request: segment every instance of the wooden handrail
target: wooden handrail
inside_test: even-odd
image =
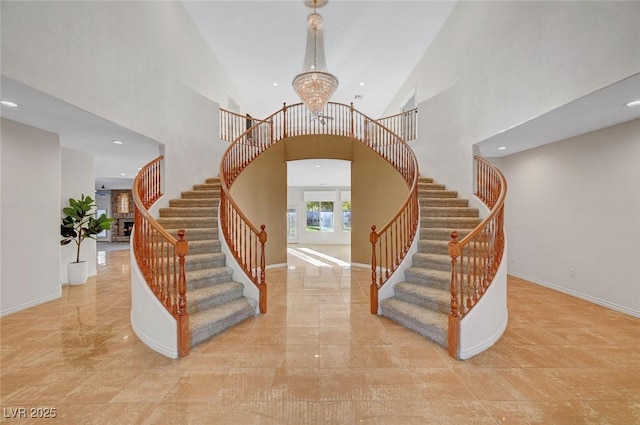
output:
[[[414,109],[406,111],[393,115],[381,118],[376,121],[406,141],[411,141],[416,139],[417,135],[417,115],[418,111],[415,107]]]
[[[419,219],[418,180],[418,164],[414,153],[404,140],[376,121],[374,128],[379,127],[375,132],[368,128],[367,135],[384,133],[386,138],[392,134],[391,143],[387,143],[384,149],[393,152],[392,156],[387,157],[382,155],[404,178],[409,188],[409,192],[397,213],[378,231],[375,225],[371,227],[370,240],[372,247],[370,296],[370,311],[373,315],[378,313],[378,292],[400,265],[410,248],[417,231]],[[382,149],[375,141],[371,143],[374,150]]]
[[[162,155],[143,167],[134,179],[132,193],[135,207],[134,212],[134,254],[139,268],[148,286],[170,314],[176,319],[178,332],[177,336],[178,356],[183,357],[189,354],[190,343],[189,330],[189,316],[187,312],[187,298],[186,294],[187,286],[185,268],[185,257],[188,251],[188,244],[185,238],[185,230],[179,230],[177,239],[163,228],[147,210],[162,196],[161,183],[162,174],[161,169]]]
[[[458,358],[460,343],[460,320],[470,312],[491,284],[501,263],[505,247],[504,226],[504,203],[507,191],[507,182],[502,173],[489,162],[479,156],[475,156],[477,163],[476,188],[476,195],[490,210],[489,215],[471,232],[459,242],[457,231],[451,232],[451,239],[448,248],[451,259],[451,277],[450,290],[451,294],[449,323],[448,344],[450,357]]]
[[[378,250],[372,244],[372,311],[377,309],[377,292],[400,263],[408,251],[417,231],[419,208],[417,194],[418,167],[416,157],[403,139],[378,122],[355,110],[352,105],[329,102],[318,119],[311,119],[302,103],[291,105],[284,104],[281,109],[263,120],[256,120],[255,124],[241,133],[225,151],[220,165],[221,187],[221,227],[231,251],[248,276],[258,288],[265,303],[260,305],[260,311],[266,311],[266,285],[264,277],[264,244],[267,235],[263,226],[259,230],[242,212],[230,193],[230,188],[237,177],[254,159],[268,148],[286,137],[317,134],[342,136],[354,138],[378,153],[402,175],[410,191],[398,213],[374,235]],[[235,114],[236,120],[243,116]],[[374,304],[374,289],[376,299]]]

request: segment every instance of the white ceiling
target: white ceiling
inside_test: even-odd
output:
[[[9,100],[19,104],[17,108],[2,106],[2,117],[58,134],[60,139],[61,146],[94,154],[94,164],[97,189],[103,185],[108,189],[130,188],[138,169],[159,155],[159,143],[46,94],[9,79],[2,77],[0,81],[2,100]],[[113,140],[122,141],[120,145],[114,144]]]
[[[603,128],[640,118],[640,106],[630,107],[625,105],[631,101],[640,99],[640,73],[639,73],[539,116],[519,124],[477,144],[480,149],[480,155],[488,157],[500,157],[512,154]],[[507,149],[500,150],[500,146]]]
[[[319,10],[324,19],[326,56],[328,69],[338,77],[341,86],[331,100],[343,103],[353,102],[357,109],[372,117],[381,116],[405,80],[424,53],[455,5],[453,1],[392,1],[330,0],[327,5]],[[206,1],[182,1],[186,9],[220,61],[250,104],[245,110],[256,117],[264,117],[278,110],[284,101],[290,104],[299,102],[291,87],[291,80],[301,69],[306,39],[306,17],[310,11],[301,0],[284,0],[228,1],[210,0]],[[95,154],[96,187],[116,188],[130,187],[132,178],[140,167],[159,154],[159,143],[97,117],[83,110],[3,77],[0,82],[3,99],[13,100],[21,106],[13,109],[2,106],[2,116],[23,123],[59,134],[63,146]],[[506,155],[640,117],[640,108],[627,108],[623,106],[628,101],[640,98],[640,74],[625,80],[507,130],[478,144],[483,155],[491,157]],[[301,186],[348,186],[350,165],[346,162],[291,164],[290,183]],[[113,139],[124,141],[122,145],[112,144]],[[508,146],[505,151],[497,151],[498,146]],[[355,100],[354,95],[363,95],[363,100]]]
[[[376,118],[381,117],[390,103],[440,30],[457,1],[388,1],[330,0],[324,7],[317,9],[323,18],[325,52],[328,70],[338,78],[339,86],[331,101],[347,104],[353,102],[355,107],[364,114]],[[283,102],[290,104],[301,102],[290,85],[292,80],[301,70],[304,58],[307,29],[307,15],[313,11],[300,0],[272,1],[193,1],[183,0],[184,6],[216,56],[234,79],[240,92],[251,105],[241,105],[251,116],[264,118],[280,109]],[[363,95],[361,100],[354,99],[355,95]]]

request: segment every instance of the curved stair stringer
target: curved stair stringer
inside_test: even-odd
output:
[[[508,322],[507,295],[507,243],[505,235],[505,242],[503,254],[500,264],[490,286],[470,311],[460,320],[460,337],[458,358],[464,360],[481,353],[495,344],[505,332]],[[480,199],[475,196],[482,216],[486,217],[490,211]]]

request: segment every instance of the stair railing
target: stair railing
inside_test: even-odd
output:
[[[459,358],[460,334],[460,320],[470,312],[490,286],[496,274],[501,263],[505,247],[504,224],[504,205],[507,189],[507,184],[503,174],[489,162],[478,156],[474,156],[477,163],[476,188],[476,195],[490,210],[489,215],[470,233],[459,241],[457,231],[451,232],[451,240],[448,245],[448,250],[451,257],[451,280],[450,287],[451,295],[448,331],[448,350],[451,357]]]
[[[406,141],[411,141],[417,139],[417,108],[402,112],[398,114],[378,119],[377,122],[399,136]]]
[[[287,137],[318,134],[351,137],[361,142],[379,154],[401,174],[409,188],[409,193],[397,214],[378,231],[373,225],[370,239],[372,246],[372,282],[371,286],[372,310],[375,296],[375,309],[377,313],[377,292],[398,266],[408,251],[417,231],[419,210],[417,189],[418,167],[416,158],[409,146],[402,138],[378,122],[353,109],[353,104],[349,105],[329,102],[317,119],[311,119],[302,103],[289,106],[284,104],[282,109],[263,120],[256,120],[255,124],[238,136],[224,153],[221,163],[221,203],[220,213],[222,230],[230,249],[238,263],[260,291],[260,312],[266,312],[265,247],[267,235],[263,224],[259,229],[244,215],[231,195],[230,189],[237,176],[259,155],[272,145]]]
[[[150,289],[170,314],[175,318],[177,325],[178,356],[183,357],[189,354],[190,343],[189,328],[189,317],[187,310],[185,260],[188,250],[188,243],[184,238],[185,230],[178,230],[178,240],[164,229],[149,212],[149,208],[162,196],[162,170],[161,163],[164,157],[160,156],[143,167],[134,179],[132,191],[135,206],[134,213],[134,227],[133,240],[134,254],[139,268]]]
[[[220,139],[224,141],[232,142],[242,135],[246,131],[250,128],[263,121],[262,120],[254,118],[249,115],[244,115],[240,114],[220,108]]]
[[[405,141],[378,122],[374,122],[366,127],[365,143],[385,158],[403,177],[409,188],[409,192],[398,212],[379,230],[374,224],[371,228],[370,241],[372,246],[371,267],[370,302],[370,314],[378,314],[378,292],[399,266],[405,257],[411,246],[417,232],[419,219],[418,180],[418,169],[417,160],[414,153]]]

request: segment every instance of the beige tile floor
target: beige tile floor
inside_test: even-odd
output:
[[[1,319],[1,388],[2,422],[14,423],[109,424],[230,424],[234,425],[373,424],[377,425],[448,424],[594,424],[640,425],[640,320],[517,279],[509,278],[509,326],[503,338],[489,351],[463,362],[452,360],[440,347],[382,317],[368,314],[368,270],[343,267],[325,258],[310,255],[327,266],[314,266],[291,254],[288,268],[268,270],[269,313],[249,320],[193,349],[189,357],[173,361],[153,352],[136,339],[129,324],[130,304],[128,250],[99,253],[99,275],[84,286],[63,287],[63,298]],[[9,419],[18,408],[27,408],[26,415],[56,409],[55,419]],[[348,260],[348,251],[343,247],[322,247],[322,252]]]

